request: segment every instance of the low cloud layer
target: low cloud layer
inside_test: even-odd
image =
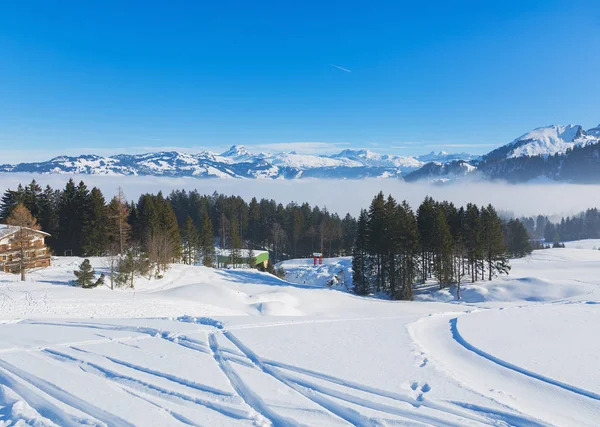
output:
[[[72,177],[77,181],[83,180],[89,187],[98,186],[108,199],[116,193],[119,186],[123,188],[128,199],[135,200],[144,192],[157,193],[160,189],[166,195],[175,189],[197,190],[204,194],[211,194],[215,191],[229,195],[238,195],[247,200],[253,198],[272,198],[284,204],[293,201],[301,203],[306,201],[312,205],[326,206],[330,210],[342,215],[349,212],[355,216],[361,208],[366,208],[375,194],[379,191],[392,195],[398,200],[406,200],[415,208],[427,194],[437,200],[449,200],[460,206],[472,201],[479,205],[491,203],[499,210],[512,212],[518,215],[533,215],[541,213],[552,215],[570,215],[591,207],[600,207],[600,185],[553,184],[522,184],[518,185],[484,182],[441,185],[409,183],[394,179],[340,180],[260,180],[210,179],[80,175]],[[55,188],[63,188],[70,175],[43,175],[12,173],[0,173],[0,191],[16,188],[19,183],[26,184],[34,179],[44,186],[48,184]]]

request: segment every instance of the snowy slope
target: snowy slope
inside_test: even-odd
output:
[[[505,159],[516,158],[526,156],[549,156],[557,154],[563,154],[569,149],[576,147],[582,147],[600,143],[600,138],[597,134],[596,129],[591,129],[589,133],[583,130],[582,126],[578,125],[553,125],[539,128],[520,136],[512,142],[489,153],[484,158],[488,159],[507,158]]]
[[[72,426],[77,425],[116,426],[240,425],[253,426],[402,426],[406,425],[453,426],[596,426],[600,413],[597,363],[600,305],[600,250],[570,248],[538,251],[526,259],[514,261],[511,276],[464,286],[462,295],[478,295],[462,303],[447,304],[448,294],[423,292],[431,302],[398,302],[354,296],[338,286],[329,290],[323,282],[327,275],[350,266],[350,258],[326,259],[323,266],[313,267],[308,259],[282,263],[294,284],[254,270],[215,270],[202,267],[175,265],[159,280],[138,280],[135,290],[79,289],[68,285],[81,258],[57,258],[52,267],[31,273],[27,282],[21,284],[14,275],[0,274],[0,425]],[[103,259],[91,259],[98,270],[103,270]],[[575,245],[585,248],[594,243],[579,242]]]

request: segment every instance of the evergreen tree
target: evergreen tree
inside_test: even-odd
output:
[[[488,280],[491,280],[494,275],[502,273],[507,274],[510,269],[506,255],[506,248],[504,244],[504,237],[502,231],[502,225],[501,221],[491,203],[487,208],[482,208],[481,216],[482,228],[482,235],[483,247],[488,269]]]
[[[14,191],[9,189],[7,189],[4,193],[0,201],[0,223],[5,223],[10,214],[22,198],[20,196],[18,191]]]
[[[94,283],[95,271],[91,265],[89,259],[84,259],[84,261],[80,264],[79,269],[74,271],[74,275],[76,276],[76,280],[74,282],[79,286],[86,288],[92,287]]]
[[[473,284],[478,278],[479,265],[483,255],[481,236],[482,230],[480,213],[479,209],[475,204],[468,203],[465,211],[464,230],[464,240],[467,253],[467,260],[470,272]]]
[[[434,225],[436,217],[435,204],[431,197],[426,197],[417,210],[417,225],[420,237],[421,253],[422,284],[426,281],[429,276],[430,265],[432,257],[434,237],[433,235]]]
[[[198,249],[200,245],[200,237],[198,231],[195,226],[191,216],[188,216],[185,221],[182,231],[183,245],[183,260],[185,264],[192,265],[197,261],[198,257]]]
[[[201,241],[202,262],[204,266],[209,267],[215,267],[215,252],[213,232],[212,222],[208,214],[204,214],[202,222]]]
[[[230,242],[230,265],[234,268],[238,267],[241,263],[241,254],[242,244],[240,235],[239,230],[239,225],[236,218],[232,224],[232,232]]]
[[[69,253],[73,255],[80,255],[80,245],[81,241],[82,225],[80,220],[81,216],[80,212],[83,208],[80,204],[82,199],[77,196],[77,189],[73,180],[71,178],[67,183],[64,191],[62,191],[59,203],[58,212],[59,223],[58,226],[58,236],[56,242],[56,247],[59,255],[64,255]]]
[[[48,185],[39,196],[39,203],[40,213],[38,218],[38,222],[42,230],[50,234],[46,240],[47,245],[53,248],[55,247],[58,230],[59,219],[58,216],[58,207],[61,194],[59,190],[54,190]]]
[[[118,268],[116,279],[116,286],[134,288],[135,286],[135,280],[136,276],[144,276],[150,273],[151,266],[151,262],[146,256],[133,248],[127,250],[125,254],[121,259]]]
[[[508,241],[507,243],[508,253],[513,257],[519,258],[524,257],[532,252],[532,248],[527,230],[526,229],[522,222],[516,219],[512,219],[507,224],[507,231],[506,236]]]
[[[548,244],[550,242],[554,243],[560,241],[560,237],[556,228],[555,224],[551,223],[552,222],[547,222],[545,227],[544,230],[544,236],[545,240]]]
[[[383,287],[385,278],[384,275],[384,259],[385,251],[384,242],[386,238],[386,219],[385,198],[381,191],[373,200],[369,208],[368,215],[368,251],[370,255],[375,274],[375,291],[380,292]]]
[[[397,214],[399,218],[401,229],[400,227],[401,238],[399,243],[398,252],[401,258],[399,263],[400,273],[400,285],[397,295],[393,295],[394,299],[412,300],[414,283],[416,279],[418,271],[419,237],[417,220],[411,208],[407,202],[403,201],[397,208]]]
[[[94,187],[90,193],[89,198],[86,202],[88,211],[83,220],[82,253],[88,256],[100,256],[106,253],[108,242],[108,222],[107,211],[104,197],[99,189]]]
[[[453,264],[452,263],[452,249],[453,245],[452,238],[444,210],[441,206],[437,206],[432,236],[433,240],[434,266],[434,275],[438,281],[440,289],[449,285],[452,281]]]
[[[367,211],[363,209],[360,214],[357,225],[356,239],[354,245],[352,255],[353,285],[353,291],[359,295],[368,295],[370,292],[370,284],[369,277],[370,273],[368,265],[369,265],[368,252],[368,216]]]

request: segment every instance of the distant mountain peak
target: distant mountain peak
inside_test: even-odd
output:
[[[600,123],[597,127],[587,130],[586,133],[591,136],[593,136],[600,137]]]
[[[245,156],[249,154],[248,152],[243,145],[232,145],[228,150],[220,154],[222,155],[220,156],[227,157]]]
[[[508,144],[496,149],[484,156],[485,159],[497,161],[503,159],[542,156],[546,157],[565,153],[570,149],[577,147],[583,147],[600,142],[600,131],[596,135],[592,129],[590,133],[583,130],[582,126],[570,124],[568,125],[551,125],[537,128],[522,135]]]

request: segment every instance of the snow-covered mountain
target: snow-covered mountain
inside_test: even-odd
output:
[[[453,181],[467,177],[481,179],[497,179],[513,182],[525,182],[537,179],[547,179],[566,182],[600,183],[600,126],[587,130],[579,125],[552,125],[535,129],[477,159],[464,161],[429,162],[419,169],[404,175],[405,181],[414,181],[423,180],[437,182]]]
[[[568,149],[596,144],[600,142],[600,127],[584,131],[581,125],[568,125],[564,126],[554,125],[538,128],[519,137],[512,142],[489,153],[483,157],[487,159],[510,158],[514,158],[526,156],[548,156],[566,153]]]
[[[426,180],[439,182],[475,177],[479,179],[500,179],[515,182],[523,182],[542,177],[554,180],[565,181],[600,183],[600,125],[586,131],[579,125],[552,125],[535,129],[500,147],[483,156],[475,156],[464,153],[433,152],[415,157],[381,154],[368,150],[357,150],[347,149],[332,155],[299,154],[295,152],[281,153],[251,153],[242,146],[233,146],[223,153],[203,152],[192,154],[172,151],[130,155],[123,154],[111,156],[83,155],[74,157],[62,156],[43,162],[0,165],[0,172],[23,172],[49,174],[140,175],[153,176],[213,178],[286,179],[313,178],[329,179],[402,178],[408,181]]]
[[[448,153],[444,151],[434,152],[436,151],[431,151],[430,153],[423,155],[416,156],[416,159],[422,162],[439,162],[444,163],[461,160],[469,161],[480,160],[481,156],[472,155],[467,153]]]
[[[0,166],[0,172],[30,172],[46,174],[56,173],[62,174],[131,175],[145,175],[178,177],[187,176],[205,178],[245,178],[292,179],[305,177],[355,179],[369,177],[399,177],[424,165],[424,161],[411,157],[378,154],[367,150],[345,150],[335,155],[311,155],[292,153],[266,153],[252,154],[241,146],[233,146],[228,150],[219,154],[206,151],[194,154],[190,154],[173,151],[130,155],[101,156],[95,155],[83,155],[75,157],[62,156],[43,162]]]

